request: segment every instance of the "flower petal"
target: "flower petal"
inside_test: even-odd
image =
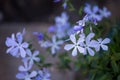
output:
[[[36,71],[32,71],[29,76],[30,76],[30,78],[34,77],[38,74],[37,73]]]
[[[18,73],[16,76],[16,78],[20,79],[24,79],[25,77],[26,76],[22,73]]]
[[[77,54],[77,48],[75,47],[72,52],[72,56],[76,56]]]
[[[83,48],[79,46],[78,45],[78,49],[80,53],[84,53],[84,48]]]
[[[64,46],[64,49],[68,51],[68,50],[72,49],[75,45],[71,44],[68,44]]]
[[[73,35],[70,35],[70,39],[75,45],[76,43],[76,41],[75,34],[71,34]]]
[[[101,45],[102,49],[104,50],[108,50],[108,46],[104,45]]]
[[[110,39],[109,38],[105,38],[102,42],[102,44],[105,44],[110,43]]]
[[[26,55],[26,51],[22,48],[20,48],[20,53],[22,58],[24,58]]]
[[[27,42],[23,42],[25,43],[22,43],[22,47],[24,48],[28,48],[29,44]]]
[[[93,56],[94,56],[94,52],[91,48],[87,48],[90,55]]]
[[[96,35],[93,33],[89,33],[87,37],[86,38],[86,44],[89,45],[91,38],[92,38]]]

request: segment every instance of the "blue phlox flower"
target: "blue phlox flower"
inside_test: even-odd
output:
[[[72,56],[76,56],[79,50],[80,53],[84,53],[84,48],[80,46],[80,43],[84,40],[79,40],[81,39],[83,38],[81,38],[78,40],[76,40],[75,34],[71,34],[73,35],[70,35],[70,40],[71,40],[73,44],[66,44],[64,47],[64,49],[68,51],[72,49],[73,49],[72,52]]]
[[[90,21],[94,21],[94,19],[98,21],[101,21],[102,20],[102,16],[98,14],[99,10],[98,6],[93,6],[93,7],[92,9],[91,5],[87,4],[85,8],[84,7],[84,11],[88,16]]]
[[[111,14],[111,12],[106,9],[108,8],[104,7],[103,10],[99,10],[101,16],[106,18],[110,16]]]
[[[45,68],[43,70],[39,70],[38,72],[38,76],[34,79],[37,80],[51,80],[51,75],[49,71]]]
[[[29,45],[27,42],[23,42],[23,37],[22,33],[18,32],[16,35],[16,39],[15,40],[15,36],[13,33],[11,38],[9,37],[7,37],[6,42],[5,42],[7,47],[11,47],[8,49],[7,48],[7,53],[9,53],[13,56],[17,57],[20,56],[24,58],[26,56],[26,52],[25,49],[27,49]]]
[[[61,15],[61,16],[56,17],[55,20],[55,28],[56,26],[55,30],[56,28],[55,32],[56,36],[61,39],[62,38],[63,38],[67,35],[67,31],[68,31],[70,27],[70,23],[68,21],[69,18],[65,12],[64,11]]]
[[[96,51],[99,51],[100,50],[100,46],[103,50],[107,50],[106,51],[108,50],[108,46],[106,44],[110,43],[110,39],[109,38],[105,38],[103,41],[102,38],[99,38],[98,41],[99,45],[96,47]]]
[[[26,51],[28,56],[25,58],[30,62],[28,63],[32,65],[33,63],[34,65],[34,61],[39,62],[40,60],[39,56],[38,58],[39,52],[40,51],[34,51],[33,53],[29,50],[31,49],[27,49]]]
[[[51,53],[54,54],[57,52],[55,51],[60,49],[60,47],[59,45],[61,45],[65,42],[62,40],[58,40],[57,42],[57,38],[54,34],[52,37],[52,42],[49,44],[51,48]]]
[[[49,41],[40,41],[37,43],[39,43],[41,47],[47,48],[51,46],[50,44],[52,43]]]
[[[36,77],[37,73],[36,71],[33,71],[29,73],[27,72],[21,72],[16,75],[17,80],[18,79],[27,80],[33,80],[34,77]]]
[[[92,45],[96,43],[93,43],[91,39],[96,35],[93,33],[89,33],[85,39],[85,42],[81,43],[80,42],[80,46],[84,47],[84,51],[83,54],[86,55],[88,50],[89,55],[94,56],[94,54],[95,54],[93,49],[91,49],[95,47]]]
[[[67,23],[69,18],[66,13],[67,12],[63,12],[61,15],[61,16],[56,17],[55,20],[56,24],[63,25],[67,24],[66,23],[66,21]]]
[[[33,64],[29,64],[28,60],[27,59],[23,59],[22,61],[24,64],[25,65],[20,65],[18,69],[20,70],[18,71],[24,72],[29,71],[32,67]]]

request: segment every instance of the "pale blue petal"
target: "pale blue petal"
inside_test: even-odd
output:
[[[32,53],[30,49],[27,49],[26,52],[27,55],[32,56]]]
[[[73,35],[70,35],[70,39],[75,45],[76,43],[76,39],[75,34],[71,34]]]
[[[110,43],[110,39],[109,38],[105,38],[102,42],[101,44],[105,44]]]
[[[16,78],[20,79],[24,79],[25,78],[25,74],[22,73],[18,73],[16,76]]]
[[[30,78],[34,77],[38,74],[37,73],[36,71],[32,71],[29,76],[30,76]]]
[[[69,50],[73,48],[74,47],[76,46],[72,44],[68,44],[64,46],[64,49],[68,51]]]
[[[90,41],[95,35],[94,33],[89,33],[87,37],[86,38],[86,44],[89,45]]]
[[[20,53],[22,58],[24,58],[26,55],[26,51],[22,48],[20,48]]]
[[[84,48],[83,48],[79,46],[78,45],[78,49],[80,53],[84,53]]]
[[[77,54],[77,48],[75,47],[72,52],[72,56],[76,56]]]
[[[95,53],[94,52],[91,48],[86,48],[88,49],[88,53],[92,56],[94,56]]]
[[[105,45],[101,45],[102,49],[107,51],[108,50],[108,46]]]
[[[28,48],[29,44],[27,42],[23,42],[25,43],[22,43],[22,47],[24,48]]]

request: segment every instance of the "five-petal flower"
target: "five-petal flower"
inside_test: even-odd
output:
[[[7,48],[7,53],[9,53],[13,56],[17,57],[20,56],[24,58],[26,56],[26,52],[25,49],[27,49],[29,45],[27,42],[23,42],[23,37],[22,33],[18,32],[16,35],[16,39],[14,34],[13,33],[11,38],[9,37],[7,37],[6,42],[7,47],[11,47],[8,49]]]
[[[71,50],[73,48],[74,48],[72,52],[72,56],[76,56],[78,51],[79,51],[80,53],[84,53],[84,48],[81,47],[80,44],[82,41],[79,40],[76,40],[75,34],[70,35],[70,39],[72,41],[73,44],[66,44],[65,47],[63,48],[68,51],[68,50]],[[77,50],[79,50],[77,51]]]

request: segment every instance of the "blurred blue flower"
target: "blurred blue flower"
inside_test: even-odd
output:
[[[108,8],[104,7],[103,10],[99,10],[101,16],[106,18],[110,16],[111,14],[111,12],[106,9]]]
[[[54,34],[52,37],[52,42],[50,43],[49,44],[51,48],[51,53],[54,54],[57,52],[55,51],[60,49],[59,45],[62,45],[64,41],[62,40],[58,40],[58,42],[56,38],[57,38]]]
[[[108,46],[106,44],[110,43],[110,39],[109,38],[105,38],[103,41],[102,38],[99,38],[98,41],[99,45],[95,47],[97,48],[95,48],[97,52],[98,51],[100,50],[100,46],[103,50],[108,50]]]
[[[55,29],[56,35],[57,37],[61,39],[62,38],[66,36],[67,35],[67,31],[68,31],[70,27],[70,23],[68,21],[69,18],[65,12],[63,12],[59,18],[59,16],[55,18],[55,25],[56,29],[55,27],[56,31]]]
[[[89,19],[89,20],[94,21],[94,20],[101,21],[102,20],[102,16],[98,14],[99,10],[98,6],[93,6],[93,9],[91,5],[87,4],[86,5],[84,8],[84,12],[88,15]]]
[[[27,80],[33,80],[34,77],[36,77],[37,73],[36,71],[33,71],[29,73],[27,72],[21,72],[16,75],[17,80],[18,79]]]
[[[14,34],[12,34],[11,38],[9,37],[8,36],[5,43],[7,47],[11,47],[8,49],[7,48],[7,53],[9,53],[13,56],[17,57],[21,56],[23,59],[26,55],[26,53],[25,49],[27,49],[29,45],[27,42],[23,42],[23,34],[19,32],[16,34],[16,39]]]
[[[19,71],[23,72],[24,70],[24,72],[28,71],[32,68],[32,64],[29,64],[27,59],[23,59],[22,61],[24,64],[25,65],[20,65],[18,69],[19,69]]]
[[[30,65],[34,64],[34,61],[39,62],[40,60],[39,56],[38,58],[39,52],[40,51],[34,51],[33,53],[29,50],[31,49],[27,49],[26,51],[28,55],[26,58],[28,60]]]
[[[51,80],[51,75],[48,70],[44,68],[44,69],[39,71],[38,74],[38,76],[34,79],[37,80]]]

